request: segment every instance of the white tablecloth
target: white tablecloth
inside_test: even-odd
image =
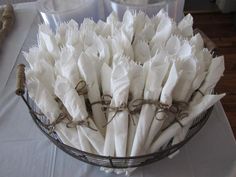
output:
[[[25,176],[30,177],[81,177],[118,176],[114,174],[106,174],[98,169],[100,168],[83,163],[64,153],[49,141],[40,131],[33,122],[28,112],[27,108],[21,99],[14,94],[15,86],[15,68],[17,63],[26,63],[20,53],[16,61],[13,65],[12,63],[13,70],[9,74],[8,80],[4,89],[0,94],[0,177],[21,177]],[[187,144],[182,148],[180,153],[172,159],[167,158],[163,160],[141,168],[134,172],[132,176],[139,177],[216,177],[236,177],[236,144],[229,124],[222,107],[221,103],[217,103],[208,122],[198,134]],[[22,46],[22,50],[26,50],[35,43],[38,20],[38,17],[34,22],[27,38]],[[0,70],[4,69],[5,65],[0,65]],[[26,3],[24,8],[28,8],[29,3]],[[0,78],[2,82],[1,74]]]

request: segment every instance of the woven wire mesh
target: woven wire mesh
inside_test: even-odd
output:
[[[62,143],[56,132],[52,132],[45,126],[48,122],[48,119],[43,115],[38,115],[34,113],[40,111],[37,107],[35,103],[30,99],[27,93],[22,97],[29,108],[29,111],[33,120],[39,128],[55,145],[66,153],[79,160],[93,165],[111,168],[126,168],[143,166],[160,160],[168,156],[173,153],[179,149],[191,139],[204,125],[207,121],[212,111],[213,107],[210,108],[205,112],[196,118],[189,130],[185,139],[178,144],[172,145],[172,139],[164,146],[157,152],[140,156],[128,157],[115,157],[105,156],[94,154],[79,150]]]

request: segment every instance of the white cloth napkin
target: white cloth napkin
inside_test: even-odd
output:
[[[212,60],[208,70],[208,73],[205,79],[203,84],[200,88],[199,90],[203,93],[206,94],[210,93],[217,83],[223,74],[224,70],[225,70],[224,61],[224,57],[222,56],[218,57],[217,57]],[[193,99],[195,101],[193,102],[197,102],[202,96],[201,93],[197,92]]]
[[[179,78],[179,74],[177,70],[176,65],[174,62],[171,67],[171,69],[169,73],[168,78],[162,90],[160,97],[160,102],[163,104],[170,106],[172,105],[172,93],[177,83]],[[154,138],[160,130],[162,125],[166,118],[166,114],[162,112],[158,113],[157,112],[156,117],[159,119],[153,119],[147,138],[146,137],[145,149],[148,150],[153,141]]]
[[[84,53],[82,53],[79,58],[78,63],[79,70],[82,77],[86,82],[88,87],[88,96],[90,103],[101,101],[101,97],[99,88],[98,79],[98,78],[95,66],[94,66],[91,58]],[[92,107],[92,109],[94,121],[99,130],[102,134],[104,137],[105,133],[105,129],[103,126],[105,125],[106,121],[104,113],[103,113],[101,108],[101,104],[94,104]]]
[[[131,44],[131,42],[124,32],[117,29],[116,33],[113,37],[112,40],[112,47],[113,57],[113,61],[115,60],[117,55],[126,55],[124,56],[128,57],[133,60],[134,58],[134,53],[133,48]]]
[[[151,56],[151,53],[148,43],[144,41],[138,41],[134,46],[134,55],[135,61],[142,64],[149,60],[150,60]]]
[[[26,70],[27,90],[28,88],[29,95],[34,101],[42,113],[48,118],[50,123],[54,122],[61,112],[59,108],[58,104],[55,100],[55,97],[53,96],[53,92],[50,92],[44,84],[44,82],[40,82],[38,78],[38,76],[34,71],[30,70]],[[61,139],[63,143],[76,148],[81,149],[80,143],[79,142],[79,138],[76,129],[70,129],[66,128],[65,124],[61,123],[56,125],[55,130],[58,134],[59,138]]]
[[[92,153],[93,151],[89,143],[90,142],[93,146],[97,153],[102,153],[104,144],[104,139],[102,135],[101,135],[99,131],[94,131],[97,130],[97,126],[96,126],[91,118],[88,118],[88,114],[85,105],[84,100],[82,100],[72,85],[64,78],[60,76],[58,76],[55,85],[55,93],[60,99],[66,108],[68,112],[74,121],[80,121],[84,120],[89,122],[89,127],[83,126],[76,126],[79,137],[82,137],[81,144],[81,149],[82,147],[84,151],[90,152]],[[90,127],[94,129],[95,129],[96,130],[89,129],[91,128]]]
[[[30,97],[34,100],[36,104],[44,115],[49,119],[50,123],[54,122],[57,117],[59,116],[60,112],[57,102],[56,102],[52,93],[44,83],[39,79],[38,74],[31,70],[26,70],[25,74],[26,76],[26,80],[27,80],[26,84],[29,94]]]
[[[52,58],[52,59],[56,60],[54,59],[58,58],[59,51],[59,47],[58,47],[56,39],[54,34],[48,25],[44,24],[42,24],[39,26],[38,39],[38,44],[39,48],[49,52]]]
[[[199,103],[196,104],[189,108],[189,116],[181,120],[180,121],[183,126],[185,126],[189,124],[191,122],[204,111],[205,111],[213,105],[222,98],[222,97],[226,95],[224,94],[219,95],[207,95],[202,98]],[[182,130],[182,128],[178,123],[174,123],[164,131],[161,134],[158,138],[152,145],[150,148],[150,153],[156,152],[166,143],[175,135]]]
[[[103,155],[108,156],[114,156],[115,154],[115,147],[114,132],[114,128],[112,123],[108,123],[106,126],[106,132],[104,148]],[[105,95],[111,95],[112,97],[111,84],[111,78],[112,70],[108,65],[104,63],[102,67],[101,74],[102,88],[104,96]],[[107,122],[111,121],[111,116],[112,118],[113,113],[111,113],[107,112],[106,114],[107,118]]]
[[[197,64],[195,59],[191,57],[184,60],[180,60],[176,62],[178,70],[179,71],[181,70],[182,72],[177,84],[173,92],[173,100],[176,101],[182,101],[187,102],[187,96],[197,72]]]
[[[146,75],[142,66],[135,63],[131,61],[130,64],[130,73],[129,71],[130,83],[129,94],[131,95],[130,102],[134,101],[138,99],[142,99],[143,98],[143,94],[144,88],[146,81]],[[134,138],[136,131],[137,126],[139,121],[139,113],[132,115],[130,115],[128,131],[128,143],[127,152],[127,156],[130,156],[133,144]]]
[[[65,47],[67,47],[71,49],[74,49],[73,54],[76,59],[81,53],[83,49],[83,44],[79,34],[78,25],[78,23],[73,20],[70,20],[68,23],[64,22],[60,24],[56,31],[55,37],[57,44],[60,48]]]
[[[48,91],[51,93],[49,94],[55,95],[53,94],[54,92],[55,74],[54,73],[53,67],[44,60],[37,60],[35,63],[35,65],[34,70],[29,69],[28,71],[31,71],[37,78],[40,82],[41,83],[43,83]]]
[[[129,70],[128,61],[125,57],[121,57],[123,58],[120,58],[121,62],[115,66],[114,66],[111,77],[111,86],[112,94],[113,98],[112,99],[111,106],[119,107],[123,105],[127,104],[129,92],[130,83],[129,76]],[[115,115],[114,117],[111,123],[113,123],[114,130],[115,148],[116,156],[119,157],[125,157],[126,155],[127,144],[128,134],[128,110],[124,110],[119,112],[115,116],[116,112],[112,112],[113,115]]]
[[[192,46],[196,46],[195,47],[196,52],[197,52],[203,49],[204,47],[204,41],[200,34],[198,33],[194,35],[190,40],[191,41],[189,41]]]
[[[180,21],[178,25],[178,29],[181,31],[182,35],[184,35],[186,37],[192,37],[193,35],[193,17],[189,14],[187,15]]]
[[[37,63],[42,60],[43,60],[49,64],[53,66],[54,60],[52,60],[52,58],[48,52],[37,47],[33,47],[29,49],[29,52],[24,52],[23,50],[23,55],[26,60],[29,64],[29,65],[32,70],[36,69],[38,64]]]
[[[224,67],[224,60],[223,56],[221,56],[213,59],[208,71],[208,73],[205,79],[203,84],[199,89],[204,95],[209,94],[210,94],[212,90],[223,74],[225,68]],[[192,121],[190,121],[189,124],[184,127],[179,134],[178,134],[174,137],[173,144],[176,144],[183,140],[186,136],[190,127],[191,127],[192,123]],[[198,103],[202,98],[203,94],[202,96],[201,93],[197,92],[196,93],[190,103],[190,105],[194,105]]]
[[[60,139],[65,144],[69,146],[73,147],[77,149],[82,150],[81,143],[82,139],[80,139],[79,135],[78,137],[77,129],[75,128],[67,128],[65,123],[62,122],[60,123],[55,126],[55,130]]]
[[[78,67],[77,66],[77,62],[78,58],[75,58],[74,54],[74,50],[76,49],[72,48],[65,47],[61,49],[60,57],[57,61],[56,59],[55,67],[56,71],[57,74],[62,76],[66,78],[74,88],[75,88],[78,83],[81,79],[81,78]]]
[[[134,31],[135,31],[134,27],[135,27],[134,25],[135,21],[133,13],[129,10],[125,11],[125,12],[123,16],[123,19],[121,27],[121,29],[124,33],[130,42],[131,42],[134,35]]]
[[[136,15],[135,28],[135,35],[134,42],[132,43],[136,44],[137,41],[142,40],[148,43],[150,43],[150,42],[155,34],[155,26],[149,18],[148,16],[144,16],[141,12]]]
[[[152,53],[152,55],[155,55],[156,51],[158,51],[158,49],[165,45],[166,42],[171,35],[171,34],[176,28],[176,24],[169,18],[167,13],[163,11],[160,11],[157,15],[157,21],[159,21],[159,22],[156,29],[155,34],[150,42],[151,49]]]
[[[103,155],[108,156],[114,156],[115,154],[115,147],[114,132],[114,128],[112,123],[110,123],[106,125],[106,133],[104,145]],[[104,63],[101,69],[101,79],[102,85],[103,95],[112,95],[111,86],[111,79],[112,69],[105,63]],[[100,170],[105,171],[106,173],[110,173],[115,169],[101,167]],[[111,121],[111,118],[113,114],[111,112],[110,115],[107,111],[106,115],[107,119],[107,122]]]
[[[173,35],[167,40],[165,47],[165,48],[167,51],[169,55],[177,55],[178,51],[179,52],[181,45],[181,41],[177,36]]]
[[[110,24],[107,23],[101,20],[100,19],[97,23],[96,28],[95,26],[95,31],[97,35],[100,35],[106,38],[111,35],[111,28]]]
[[[87,116],[85,106],[82,100],[81,99],[75,100],[75,99],[79,97],[75,90],[69,82],[64,78],[58,75],[55,84],[55,93],[59,99],[60,99],[70,115],[74,121],[79,121],[83,119],[80,117],[84,117]],[[87,138],[83,135],[81,131],[81,127],[77,126],[75,126],[77,131],[80,142],[81,150],[86,151],[90,153],[92,153],[92,149],[90,144]],[[82,114],[85,113],[85,115]]]
[[[147,139],[151,124],[153,119],[155,115],[156,107],[153,105],[144,104],[146,105],[143,105],[140,113],[139,120],[136,131],[133,143],[131,154],[131,156],[134,156],[144,154],[145,152],[144,146]],[[149,63],[146,70],[148,71],[144,92],[144,99],[157,100],[158,100],[161,92],[162,86],[163,81],[165,76],[168,71],[169,66],[169,62],[166,62],[161,65],[156,65],[155,67],[155,60]]]

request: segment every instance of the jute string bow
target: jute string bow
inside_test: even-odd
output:
[[[174,117],[174,121],[178,123],[182,128],[183,126],[180,121],[183,118],[188,116],[188,113],[184,112],[186,109],[188,105],[186,102],[175,102],[170,106],[161,103],[157,100],[145,99],[136,99],[127,103],[123,103],[119,106],[111,106],[111,104],[112,96],[108,95],[102,95],[101,100],[90,103],[86,105],[87,109],[87,110],[91,110],[92,105],[101,104],[102,106],[102,110],[107,113],[111,112],[115,112],[114,113],[111,118],[104,126],[104,127],[108,125],[116,116],[119,112],[127,111],[129,116],[133,121],[134,125],[135,124],[134,122],[133,115],[140,113],[142,106],[147,104],[155,106],[156,110],[154,118],[159,121],[163,121],[167,118],[168,114],[172,114]],[[98,131],[90,126],[90,121],[93,117],[89,116],[83,120],[79,121],[73,121],[72,118],[67,111],[63,104],[59,98],[56,98],[57,103],[58,102],[61,112],[55,121],[50,124],[46,125],[52,132],[55,128],[55,125],[63,121],[65,122],[67,127],[69,128],[73,128],[77,126],[80,126],[90,128],[91,130]],[[79,96],[80,95],[87,95],[88,91],[86,82],[84,80],[80,80],[82,81],[79,81],[75,88]]]
[[[98,131],[92,127],[91,128],[90,122],[91,118],[92,117],[88,116],[84,119],[79,121],[73,121],[72,117],[70,115],[60,99],[57,97],[56,96],[55,100],[58,104],[61,111],[61,112],[57,118],[51,123],[45,125],[45,126],[49,131],[49,133],[51,133],[55,130],[55,126],[60,123],[62,122],[66,123],[66,127],[69,128],[74,128],[77,126],[87,127],[88,128],[94,131]],[[87,85],[85,81],[84,80],[80,80],[82,81],[79,81],[75,88],[79,96],[80,95],[86,95],[87,93]],[[43,114],[35,112],[34,113],[35,114],[40,115],[44,115]]]
[[[188,113],[184,112],[187,108],[188,104],[185,102],[175,102],[170,106],[160,103],[159,101],[146,99],[136,99],[132,101],[127,103],[123,103],[119,106],[117,107],[111,106],[107,104],[103,104],[103,109],[104,107],[107,112],[114,112],[113,116],[111,118],[106,124],[105,126],[107,126],[114,118],[119,112],[126,111],[128,112],[129,116],[133,121],[134,124],[134,121],[132,115],[134,115],[140,113],[141,110],[143,105],[147,104],[150,105],[154,105],[156,109],[155,116],[154,118],[159,121],[161,121],[165,120],[168,115],[168,114],[172,114],[174,117],[175,122],[177,122],[182,128],[183,126],[180,121],[182,119],[188,116]],[[161,114],[164,116],[159,116]]]

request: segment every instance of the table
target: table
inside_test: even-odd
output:
[[[41,133],[32,120],[26,106],[21,99],[14,94],[15,88],[15,72],[17,63],[26,63],[20,51],[17,58],[10,58],[16,61],[8,62],[12,65],[7,67],[14,68],[8,74],[7,82],[0,94],[0,177],[17,177],[21,176],[36,177],[63,177],[68,176],[73,177],[117,176],[113,174],[105,174],[99,170],[99,167],[92,166],[79,161],[68,155],[63,152],[54,145]],[[215,105],[215,107],[209,120],[200,132],[183,147],[178,155],[171,159],[166,159],[138,169],[131,175],[137,177],[174,177],[234,177],[236,174],[236,144],[228,121],[220,102]],[[29,47],[36,43],[36,37],[39,19],[37,15],[33,21],[27,37],[22,44],[21,51],[27,51]],[[27,9],[32,7],[32,2],[18,5]],[[0,70],[7,66],[0,65]],[[0,75],[1,82],[3,80],[2,75]]]

